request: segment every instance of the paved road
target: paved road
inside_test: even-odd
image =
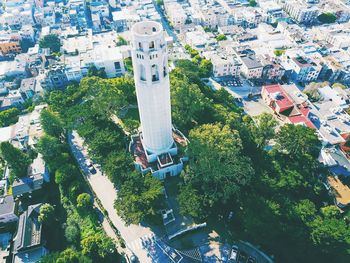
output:
[[[78,161],[81,168],[84,172],[88,181],[96,195],[100,199],[101,203],[108,213],[109,217],[114,225],[120,232],[121,235],[125,241],[128,249],[134,253],[139,258],[140,262],[155,262],[151,257],[147,248],[143,246],[143,241],[149,239],[156,235],[149,227],[138,225],[132,225],[126,226],[121,218],[117,214],[113,206],[115,200],[117,196],[117,192],[112,184],[107,177],[103,175],[101,169],[95,165],[96,173],[92,175],[85,164],[85,162],[88,157],[86,147],[83,146],[83,139],[74,130],[73,133],[69,135],[69,143],[75,157]]]
[[[173,41],[179,44],[181,44],[178,39],[177,35],[176,34],[171,28],[166,18],[162,9],[157,5],[155,0],[153,0],[153,3],[157,12],[160,14],[161,18],[161,22],[163,26],[164,30],[165,29],[169,36],[173,37]]]

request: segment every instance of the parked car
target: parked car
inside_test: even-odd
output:
[[[231,249],[230,260],[232,260],[236,261],[238,256],[238,247],[235,245],[233,245]]]
[[[96,173],[96,169],[92,166],[90,166],[89,169],[90,173],[95,174]]]
[[[247,263],[256,263],[257,261],[255,260],[257,259],[251,256],[248,258],[248,259]]]
[[[130,261],[133,263],[137,263],[138,261],[137,257],[133,254],[130,256]]]
[[[237,262],[242,263],[246,263],[248,258],[248,256],[246,252],[242,251],[239,253],[239,254]]]
[[[88,167],[92,167],[93,165],[92,161],[90,160],[86,160],[86,164]]]

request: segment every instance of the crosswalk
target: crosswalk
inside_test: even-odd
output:
[[[195,261],[196,262],[202,262],[202,258],[201,253],[199,249],[200,248],[195,248],[195,249],[184,251],[177,251],[184,256],[185,256]]]
[[[150,234],[145,235],[127,244],[130,250],[133,251],[143,249],[146,244],[153,243],[154,241],[154,237],[155,237],[154,233],[150,233]]]

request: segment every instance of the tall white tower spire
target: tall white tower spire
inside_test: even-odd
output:
[[[163,28],[159,23],[152,21],[144,21],[135,24],[132,28],[132,57],[137,99],[141,123],[141,129],[142,133],[141,138],[142,144],[147,152],[147,156],[156,156],[167,152],[174,144],[172,133],[171,108],[170,103],[170,86],[168,72],[168,60]]]

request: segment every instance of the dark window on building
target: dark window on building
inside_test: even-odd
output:
[[[121,70],[121,66],[120,62],[115,62],[114,65],[116,71],[119,72]]]
[[[159,81],[159,75],[158,66],[156,65],[152,65],[151,72],[152,70],[152,81]]]

